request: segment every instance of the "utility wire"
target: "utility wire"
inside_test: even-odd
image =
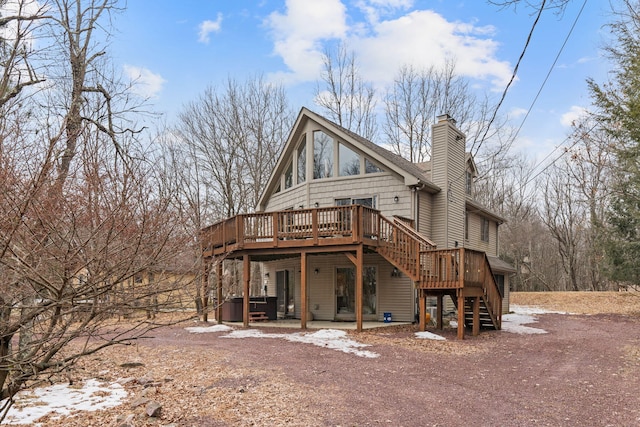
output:
[[[569,30],[561,46],[542,83],[528,109],[513,138],[517,137],[530,114],[557,63],[566,45],[576,26],[578,21],[582,14],[586,6],[588,0],[584,1]],[[518,189],[518,191],[527,185],[554,164],[572,148],[578,143],[578,138],[570,146],[541,170],[526,181]],[[567,137],[532,168],[533,171],[538,168],[570,139]],[[588,134],[596,127],[594,126],[586,132]],[[481,144],[488,131],[488,127],[481,141]],[[533,31],[532,27],[527,44]],[[506,88],[502,98],[503,100],[506,93]],[[538,17],[541,16],[539,12]],[[544,2],[540,11],[541,12]]]
[[[569,39],[572,34],[583,11],[587,4],[587,0],[584,0],[583,4],[576,17],[574,20],[572,25],[564,40],[564,41],[558,52],[543,81],[537,93],[529,107],[524,117],[513,138],[516,139],[539,97],[549,78],[551,73],[554,69]]]
[[[522,51],[514,68],[510,80],[506,86],[499,101],[494,110],[492,116],[487,125],[484,133],[476,149],[476,153],[480,149],[497,115],[497,113],[502,104],[511,85],[515,79],[519,67],[522,60],[523,59],[536,27],[546,4],[546,0],[543,0],[535,20],[532,26]]]

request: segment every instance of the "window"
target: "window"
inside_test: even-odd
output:
[[[472,187],[473,177],[471,172],[467,170],[466,175],[466,194],[470,196],[472,195]]]
[[[294,164],[290,163],[286,170],[284,177],[285,181],[285,186],[284,184],[285,189],[292,187],[293,183],[293,165]]]
[[[338,148],[339,160],[339,176],[343,176],[360,175],[360,156],[344,144],[340,143]]]
[[[355,204],[361,205],[375,209],[377,208],[377,196],[371,196],[373,197],[357,198],[345,198],[335,199],[335,206],[343,206]]]
[[[313,179],[318,179],[333,177],[333,139],[323,132],[321,131],[314,131],[314,154],[313,175]]]
[[[485,242],[489,242],[489,220],[485,218],[481,218],[481,240]]]
[[[384,171],[369,160],[370,159],[365,158],[365,173],[369,174],[370,173],[377,173],[382,172]]]
[[[465,220],[464,227],[464,236],[465,240],[468,240],[469,238],[469,221],[468,214],[469,213],[465,212],[464,217],[464,222]]]
[[[297,184],[302,183],[306,181],[306,134],[298,148],[297,155]]]
[[[335,288],[336,304],[336,316],[346,318],[354,318],[357,308],[355,303],[356,269],[353,267],[338,267],[336,270],[336,284]],[[363,269],[363,296],[362,307],[363,315],[375,315],[377,312],[377,268],[374,266],[365,266]]]

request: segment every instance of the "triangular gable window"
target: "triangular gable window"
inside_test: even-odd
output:
[[[383,169],[382,169],[369,160],[370,159],[365,158],[365,173],[369,174],[371,173],[375,173],[384,172]]]

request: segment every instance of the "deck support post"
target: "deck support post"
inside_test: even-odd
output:
[[[457,306],[458,314],[457,338],[463,341],[465,333],[465,301],[463,289],[457,289],[458,308]]]
[[[220,260],[217,265],[217,290],[216,295],[217,301],[215,314],[216,318],[218,324],[222,324],[222,316],[223,294],[222,289],[223,279],[222,274],[223,276],[223,262],[224,261]]]
[[[419,330],[421,331],[425,331],[426,329],[426,294],[424,290],[425,289],[419,289]]]
[[[363,245],[359,244],[356,250],[356,257],[357,261],[356,266],[356,330],[360,333],[363,329]],[[362,210],[360,206],[360,213]]]
[[[473,316],[472,335],[476,337],[479,333],[480,327],[480,297],[477,296],[473,298]]]
[[[436,315],[437,319],[436,321],[437,325],[436,326],[438,330],[443,330],[444,325],[443,324],[443,312],[444,296],[441,294],[437,296],[437,310]]]
[[[307,293],[307,253],[303,251],[301,254],[301,327],[302,331],[307,329],[307,314],[308,310]]]
[[[201,289],[201,319],[204,323],[208,321],[208,309],[209,279],[209,275],[210,263],[206,258],[204,261],[202,278]]]
[[[249,255],[243,255],[243,279],[244,283],[243,296],[243,325],[245,328],[249,327],[250,298],[250,259]]]

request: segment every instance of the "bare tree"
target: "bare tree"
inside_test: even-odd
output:
[[[488,0],[488,2],[501,8],[506,8],[513,7],[514,9],[521,5],[526,8],[530,8],[535,10],[546,9],[554,10],[556,13],[561,14],[572,0],[501,0]]]
[[[315,93],[315,102],[323,109],[323,113],[331,120],[343,127],[365,138],[372,140],[376,137],[377,129],[375,111],[376,106],[375,97],[375,91],[372,84],[364,81],[358,68],[357,57],[353,51],[349,51],[345,44],[341,44],[334,50],[327,48],[323,55],[323,68],[321,74],[322,86],[318,82]]]
[[[441,70],[434,66],[424,70],[417,70],[411,66],[403,66],[399,70],[393,86],[388,92],[385,101],[385,114],[386,120],[383,127],[385,136],[395,152],[413,162],[422,162],[430,158],[431,148],[431,125],[435,122],[436,116],[446,113],[452,115],[460,126],[467,125],[473,113],[473,97],[468,87],[468,82],[455,74],[455,64],[449,60]]]
[[[184,245],[186,236],[177,227],[178,218],[167,194],[161,193],[145,151],[137,140],[138,132],[132,125],[132,116],[128,115],[138,104],[130,104],[130,93],[111,75],[101,43],[109,32],[109,15],[119,10],[118,2],[109,0],[53,0],[41,4],[50,16],[40,16],[47,23],[17,37],[38,37],[41,42],[37,57],[47,79],[45,84],[13,85],[19,91],[2,106],[0,149],[0,266],[2,289],[0,296],[0,422],[4,418],[18,390],[36,385],[43,377],[53,376],[72,365],[81,357],[118,343],[129,343],[155,327],[144,318],[105,328],[103,321],[113,315],[135,316],[139,312],[147,313],[160,309],[158,293],[176,286],[166,283],[167,289],[159,288],[157,280],[137,280],[144,274],[169,266]],[[8,66],[33,70],[23,63],[8,61]],[[10,39],[2,47],[23,49]],[[6,71],[7,76],[20,76],[20,70]],[[2,55],[15,56],[11,48]]]
[[[491,134],[484,136],[486,127],[493,110],[487,98],[480,99],[471,91],[468,81],[457,74],[455,70],[455,62],[450,60],[442,68],[432,67],[422,70],[418,70],[410,66],[401,67],[392,86],[388,91],[385,98],[385,119],[383,130],[387,143],[395,153],[413,162],[423,162],[429,159],[431,154],[431,136],[430,129],[437,116],[446,113],[455,118],[457,125],[467,136],[467,150],[477,157],[476,161],[481,167],[482,175],[489,173],[502,159],[506,155],[513,136],[509,126],[503,126],[504,119],[498,118],[501,123],[491,127]]]
[[[578,201],[576,188],[570,174],[559,166],[554,165],[547,176],[544,185],[544,203],[542,211],[542,219],[558,246],[558,251],[570,290],[581,290],[579,270],[580,266],[579,260],[582,254],[583,238],[585,229],[584,218],[585,211]]]
[[[1,0],[0,5],[0,11],[4,11],[0,16],[0,56],[2,63],[3,71],[0,77],[0,108],[4,107],[6,103],[20,95],[25,88],[44,82],[44,76],[37,71],[33,63],[37,62],[32,47],[34,35],[50,16],[46,14],[46,7],[31,0],[17,0],[10,3],[5,0]]]
[[[171,158],[175,163],[168,166],[179,181],[186,183],[179,188],[180,209],[188,218],[194,236],[205,225],[229,217],[254,210],[265,187],[289,132],[293,119],[283,88],[266,82],[259,75],[241,84],[230,78],[221,89],[209,88],[195,101],[188,104],[180,116],[177,140],[173,145]],[[207,319],[208,297],[210,293],[210,282],[203,280],[200,292],[203,320]],[[229,263],[229,277],[239,277],[236,263]],[[255,293],[261,287],[259,282],[254,287]],[[234,285],[226,285],[230,290]]]
[[[212,198],[216,203],[208,208],[218,207],[217,211],[211,213],[210,217],[221,219],[254,209],[288,134],[293,118],[282,87],[267,84],[260,76],[241,84],[230,78],[222,89],[209,88],[195,101],[189,103],[179,117],[179,132],[184,143],[192,166],[197,167],[202,177],[201,182],[213,194]]]

